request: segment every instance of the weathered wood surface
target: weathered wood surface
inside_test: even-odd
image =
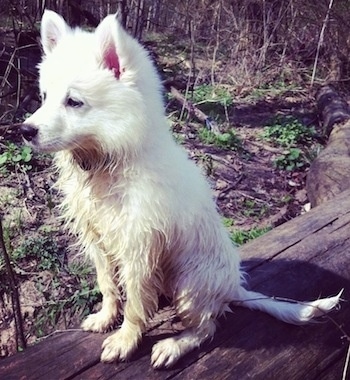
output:
[[[138,351],[129,362],[117,364],[103,364],[99,362],[100,346],[106,335],[87,333],[79,331],[61,333],[29,348],[24,352],[0,361],[0,378],[8,380],[29,379],[164,379],[262,379],[304,379],[341,379],[349,342],[343,337],[350,334],[350,302],[343,301],[341,309],[330,314],[334,324],[328,317],[321,323],[302,326],[287,325],[263,313],[236,307],[226,318],[222,318],[215,338],[185,358],[173,369],[157,371],[150,366],[150,347],[159,339],[177,331],[180,324],[173,320],[171,307],[165,308],[156,316],[152,327],[145,337]],[[350,190],[317,207],[306,214],[278,227],[240,249],[243,259],[243,264],[249,274],[249,283],[252,288],[270,295],[306,300],[338,293],[344,287],[344,300],[350,300]]]
[[[309,199],[312,207],[314,207],[342,192],[350,188],[350,111],[347,103],[336,91],[332,86],[326,86],[321,88],[316,97],[318,110],[323,123],[324,132],[330,136],[326,147],[312,163],[308,174],[306,186]]]

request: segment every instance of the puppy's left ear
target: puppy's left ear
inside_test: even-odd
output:
[[[45,10],[42,18],[41,25],[41,40],[44,52],[46,55],[52,51],[63,36],[67,34],[71,29],[66,23],[64,19],[58,14],[53,11]]]
[[[136,43],[131,36],[129,36],[123,28],[115,15],[109,15],[100,23],[95,32],[98,42],[101,55],[101,64],[113,72],[115,77],[119,79],[122,74],[127,68],[130,63],[130,58],[132,55],[132,48]]]

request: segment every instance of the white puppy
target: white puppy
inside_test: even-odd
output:
[[[145,50],[123,30],[114,16],[107,16],[92,33],[70,28],[59,14],[46,10],[42,20],[41,32],[44,55],[40,68],[40,90],[44,104],[21,126],[24,139],[34,148],[46,152],[56,152],[55,162],[59,172],[58,186],[64,195],[62,210],[73,232],[76,233],[85,252],[95,262],[98,283],[103,296],[102,310],[88,317],[82,324],[84,330],[102,332],[112,328],[123,307],[124,320],[120,328],[103,343],[102,361],[108,362],[127,359],[137,347],[148,320],[157,311],[159,295],[163,294],[171,299],[177,314],[186,328],[180,335],[159,342],[153,347],[152,362],[154,367],[170,367],[182,356],[214,335],[216,318],[228,309],[228,304],[233,301],[249,308],[263,310],[288,323],[304,323],[332,309],[339,302],[339,296],[303,304],[280,302],[244,288],[239,256],[222,224],[209,187],[199,170],[182,149],[174,142],[165,119],[159,78]],[[127,303],[121,305],[124,293]]]

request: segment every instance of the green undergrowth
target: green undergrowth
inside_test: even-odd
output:
[[[292,116],[276,116],[268,125],[264,127],[261,138],[271,143],[277,147],[283,148],[282,154],[277,155],[274,161],[274,166],[279,169],[289,171],[300,170],[310,165],[310,162],[316,157],[319,150],[319,145],[317,142],[317,134],[314,125],[306,125]]]
[[[226,228],[230,231],[230,235],[231,239],[235,244],[239,246],[244,244],[261,236],[271,230],[271,227],[261,228],[258,227],[249,229],[250,230],[239,230],[234,228],[234,220],[230,218],[223,218],[223,223]]]
[[[232,129],[228,130],[227,132],[221,133],[214,133],[206,128],[200,128],[198,132],[198,136],[201,141],[206,144],[210,145],[214,145],[220,148],[224,149],[237,150],[241,148],[242,144],[240,139]]]
[[[101,301],[101,295],[95,281],[95,275],[91,266],[84,261],[77,260],[68,260],[68,253],[65,245],[58,244],[55,231],[48,232],[41,230],[31,236],[19,238],[21,241],[13,248],[11,227],[4,225],[4,238],[11,261],[12,266],[17,273],[25,275],[21,290],[25,292],[26,283],[24,279],[29,278],[35,289],[32,293],[35,294],[34,299],[30,301],[33,306],[32,322],[28,328],[27,335],[39,337],[49,334],[59,326],[66,329],[73,323],[79,323],[81,319],[92,311],[95,304]],[[2,255],[0,265],[0,276],[2,280],[0,286],[0,293],[9,292],[7,277]]]

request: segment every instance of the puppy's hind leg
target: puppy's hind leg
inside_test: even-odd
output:
[[[152,350],[151,361],[154,368],[167,368],[172,366],[183,356],[198,347],[206,340],[212,338],[216,330],[216,326],[215,322],[216,318],[220,312],[220,302],[214,302],[209,298],[205,298],[206,294],[205,287],[199,289],[199,287],[190,287],[186,286],[182,288],[179,288],[174,298],[176,313],[180,318],[184,327],[186,328],[183,332],[176,336],[162,340],[154,345]]]
[[[96,268],[98,285],[103,297],[102,302],[102,307],[100,311],[94,314],[90,314],[83,322],[82,325],[83,331],[104,332],[112,328],[118,316],[121,301],[121,297],[115,276],[113,263],[110,262],[110,258],[102,254],[102,252],[94,256],[94,260]]]

